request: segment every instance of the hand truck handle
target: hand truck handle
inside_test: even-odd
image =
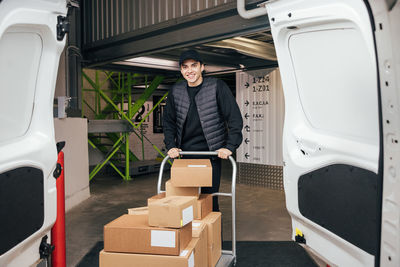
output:
[[[229,195],[229,193],[222,193],[218,192],[213,194],[214,195],[218,195],[231,196],[235,191],[236,179],[237,167],[236,162],[232,156],[227,157],[230,161],[232,165],[232,191]],[[215,151],[182,151],[178,153],[181,155],[188,155],[213,156],[217,156],[219,152]],[[157,195],[165,191],[161,191],[162,178],[164,167],[166,163],[170,158],[167,154],[166,156],[163,160],[160,167],[158,180],[157,187]]]

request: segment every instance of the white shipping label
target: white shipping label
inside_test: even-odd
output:
[[[197,228],[201,226],[201,223],[193,222],[192,224],[192,228]]]
[[[179,256],[185,257],[187,255],[188,251],[189,250],[182,250],[182,251]]]
[[[195,266],[194,261],[194,253],[193,251],[189,257],[188,262],[188,267],[194,267]]]
[[[153,230],[151,230],[151,246],[156,247],[164,247],[175,248],[175,232],[173,231]]]
[[[187,165],[187,167],[200,167],[203,168],[208,166],[206,165]]]
[[[182,211],[182,226],[183,226],[192,221],[193,221],[193,206],[190,206],[188,207],[183,210]]]

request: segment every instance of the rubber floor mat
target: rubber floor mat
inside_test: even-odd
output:
[[[239,241],[237,244],[236,255],[237,253],[237,267],[259,267],[263,266],[280,267],[318,267],[314,260],[310,257],[303,247],[292,241]],[[223,242],[223,249],[231,250],[231,242]]]
[[[237,244],[237,267],[259,267],[263,266],[280,267],[319,267],[315,262],[301,246],[294,242],[290,241],[239,241]],[[77,266],[80,267],[94,267],[99,266],[99,253],[103,248],[103,242],[100,241],[84,256]],[[231,242],[223,242],[223,248],[229,250],[231,249]]]

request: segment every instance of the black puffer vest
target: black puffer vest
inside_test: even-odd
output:
[[[225,146],[226,134],[227,134],[223,118],[222,117],[218,110],[217,97],[216,93],[217,91],[217,79],[208,77],[203,79],[203,83],[202,87],[195,97],[197,109],[204,134],[210,151],[216,150]],[[174,98],[177,121],[177,144],[180,148],[182,137],[183,127],[186,119],[190,104],[189,96],[187,90],[187,81],[183,81],[176,84],[172,89],[172,94]]]

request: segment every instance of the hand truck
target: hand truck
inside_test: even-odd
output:
[[[236,198],[235,193],[237,168],[236,163],[233,157],[229,155],[229,159],[232,165],[232,177],[231,192],[229,193],[216,192],[211,195],[216,196],[226,196],[231,197],[232,203],[232,250],[222,250],[222,255],[215,267],[228,267],[236,265],[236,219],[235,202]],[[184,155],[205,156],[217,156],[219,152],[213,151],[182,151],[178,153],[182,156]],[[160,168],[157,186],[157,194],[159,194],[166,191],[161,191],[162,178],[164,166],[170,157],[167,155],[162,162]]]

